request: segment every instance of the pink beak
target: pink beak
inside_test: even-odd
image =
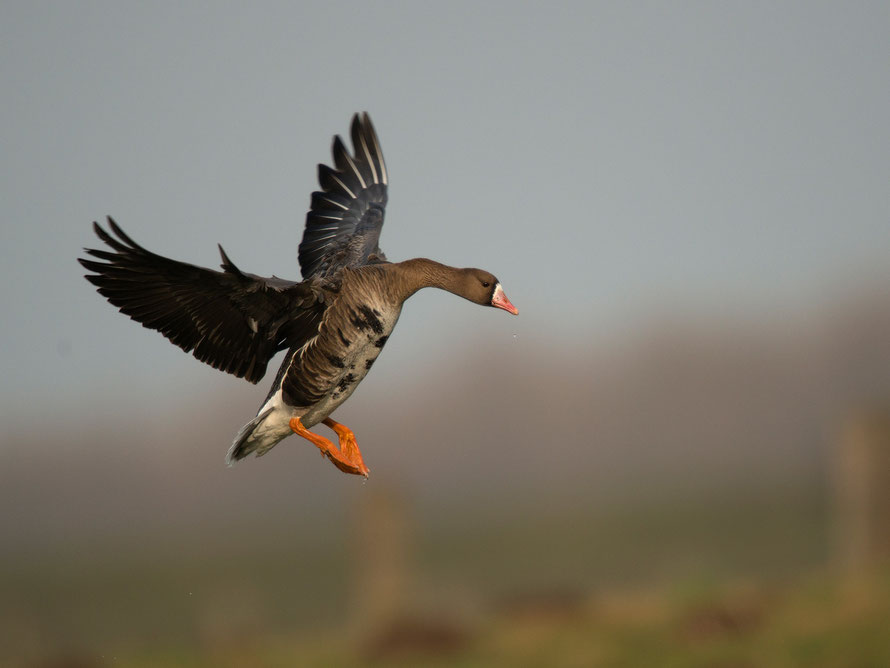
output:
[[[510,301],[505,294],[500,284],[498,283],[495,288],[491,303],[492,306],[505,310],[514,315],[518,315],[518,310]]]

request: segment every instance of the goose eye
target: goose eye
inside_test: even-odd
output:
[[[483,287],[490,287],[490,283],[486,281],[483,281],[482,283]]]

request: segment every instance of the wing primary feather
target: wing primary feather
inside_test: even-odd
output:
[[[372,172],[373,181],[375,184],[379,183],[379,179],[375,163],[370,153],[369,147],[361,127],[359,114],[354,114],[352,122],[351,131],[354,148],[357,156],[360,146],[368,163]]]
[[[348,211],[349,207],[330,198],[325,196],[323,196],[320,198],[329,203],[339,207],[343,209]]]
[[[364,129],[369,136],[374,146],[375,153],[378,158],[381,171],[381,178],[383,185],[388,185],[387,172],[383,155],[376,132],[367,112],[363,112],[363,121]]]
[[[355,174],[362,189],[367,187],[365,180],[339,135],[333,139],[332,152],[335,163],[338,169],[345,174],[347,169],[351,170]]]
[[[141,251],[148,252],[138,244],[135,242],[119,227],[111,216],[107,216],[107,222],[114,233],[124,242],[130,246],[130,247]],[[94,226],[98,227],[98,224],[94,222]]]
[[[343,180],[338,177],[336,173],[331,173],[331,178],[333,178],[351,197],[355,198],[357,197],[355,193],[353,193],[343,181]]]
[[[361,266],[370,262],[386,262],[385,257],[379,247],[379,239],[384,219],[384,212],[387,201],[387,174],[381,148],[369,116],[365,112],[352,115],[350,130],[352,150],[347,149],[342,136],[334,136],[332,147],[333,165],[318,164],[318,181],[321,188],[312,195],[301,242],[298,251],[298,258],[304,278],[332,276],[342,268]]]
[[[240,278],[246,278],[245,276],[230,259],[227,255],[222,246],[218,243],[218,248],[222,259],[221,268],[228,272],[236,275]]]

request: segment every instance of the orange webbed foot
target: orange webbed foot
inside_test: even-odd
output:
[[[342,424],[338,423],[330,418],[326,418],[323,423],[332,429],[337,435],[339,440],[340,452],[354,466],[358,469],[358,473],[366,477],[368,476],[369,470],[365,465],[354,434],[351,429]],[[335,460],[335,465],[342,469]]]
[[[290,428],[298,435],[308,440],[318,447],[322,455],[330,459],[335,466],[343,472],[367,477],[369,472],[363,461],[353,433],[346,427],[331,420],[325,420],[325,424],[334,429],[340,439],[340,448],[333,444],[329,439],[311,432],[303,426],[299,418],[292,418],[289,423]]]

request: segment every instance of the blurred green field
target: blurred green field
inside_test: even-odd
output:
[[[310,530],[268,525],[209,540],[204,536],[106,538],[4,560],[0,636],[2,666],[350,666],[354,665],[561,666],[890,666],[890,578],[885,570],[851,583],[829,572],[829,516],[819,488],[788,489],[735,498],[730,495],[607,509],[580,508],[555,514],[528,513],[508,524],[498,521],[496,508],[419,523],[412,532],[403,615],[376,625],[357,613],[356,593],[364,576],[361,550],[347,524]]]
[[[244,638],[236,636],[211,642],[166,642],[153,647],[122,644],[119,654],[59,653],[51,660],[26,665],[69,667],[103,665],[208,667],[213,666],[468,666],[644,666],[695,667],[890,666],[890,571],[885,570],[844,584],[827,573],[811,573],[781,587],[747,582],[702,586],[690,582],[665,590],[645,590],[588,596],[565,607],[551,606],[493,613],[471,625],[445,632],[434,623],[404,623],[375,641],[357,641],[347,628],[341,632],[332,627],[292,633],[268,628]]]

